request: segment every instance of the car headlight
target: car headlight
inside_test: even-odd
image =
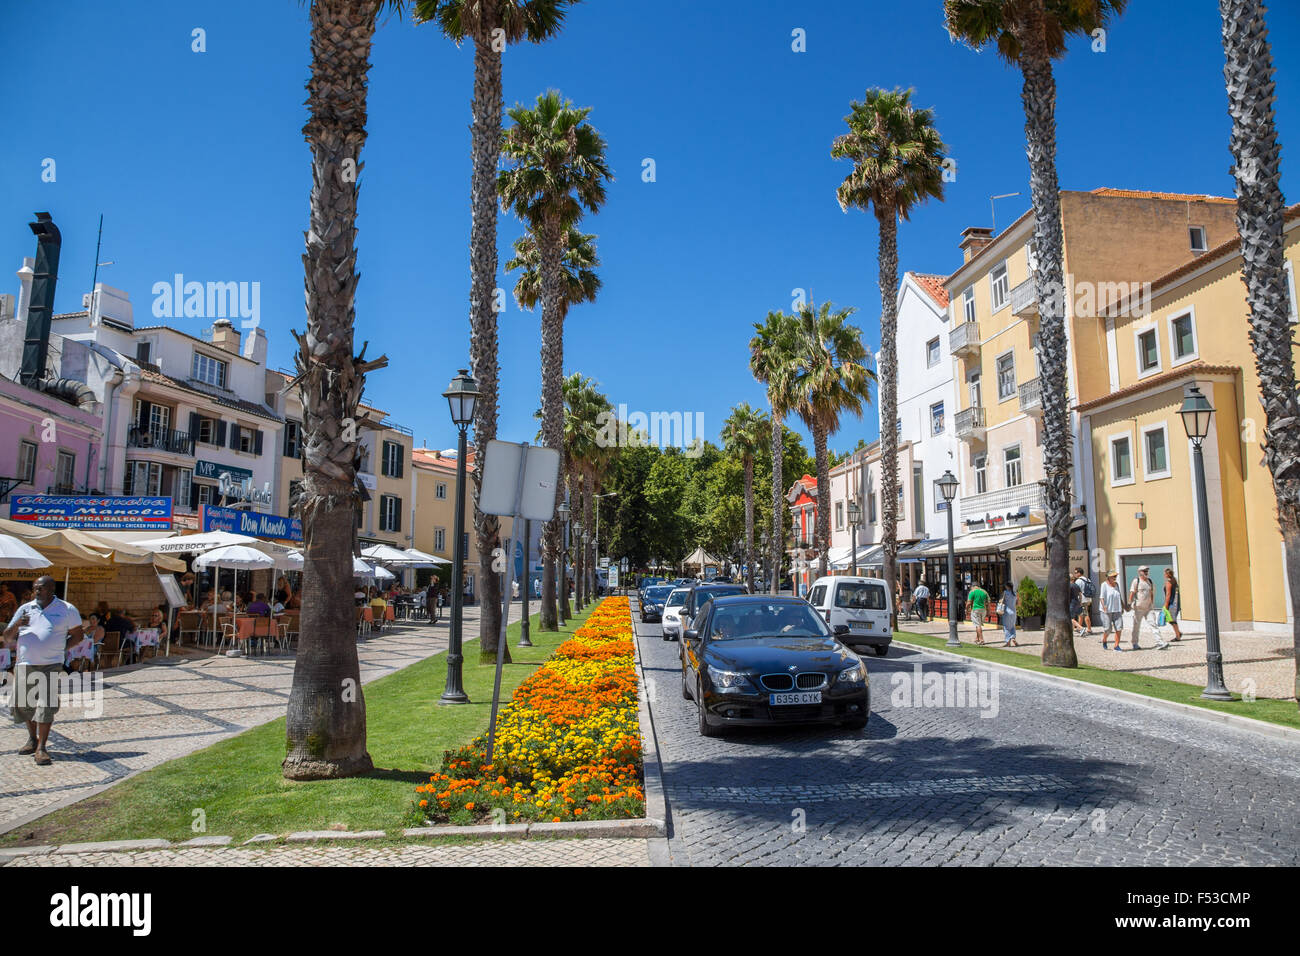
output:
[[[748,679],[744,674],[717,669],[710,665],[708,669],[708,675],[715,688],[721,691],[743,689],[750,687]]]
[[[851,666],[840,671],[837,677],[837,682],[841,684],[860,684],[865,682],[866,678],[866,669],[862,663],[858,662]]]

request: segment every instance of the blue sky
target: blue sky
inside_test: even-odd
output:
[[[795,287],[860,310],[857,319],[873,349],[880,339],[874,218],[840,211],[833,193],[846,168],[828,157],[851,101],[871,86],[912,86],[917,103],[932,107],[958,171],[944,202],[922,206],[900,230],[900,268],[948,274],[960,263],[959,231],[988,223],[991,194],[1023,193],[998,203],[998,223],[1008,225],[1029,204],[1019,75],[995,58],[949,42],[938,0],[826,0],[809,9],[777,0],[592,0],[573,9],[563,35],[542,47],[511,47],[503,60],[507,107],[551,87],[592,110],[616,176],[604,209],[581,227],[598,234],[604,289],[598,302],[571,310],[566,334],[565,370],[586,373],[628,410],[700,412],[713,438],[734,403],[766,404],[746,362],[751,326],[772,309],[789,309]],[[0,81],[11,106],[0,170],[0,292],[18,291],[13,272],[35,247],[26,225],[35,210],[49,210],[64,236],[57,311],[75,311],[91,281],[98,216],[105,216],[102,281],[130,292],[139,325],[151,321],[152,285],[178,272],[195,281],[258,281],[273,367],[292,365],[291,328],[304,329],[302,250],[310,179],[309,152],[301,136],[309,61],[307,10],[293,0],[111,4],[74,0],[47,17],[19,3],[0,4]],[[432,27],[389,17],[375,38],[360,204],[357,336],[392,364],[369,378],[366,397],[435,448],[454,444],[442,389],[468,357],[469,133],[473,50],[453,46]],[[1103,54],[1078,41],[1057,69],[1059,170],[1062,188],[1117,187],[1231,195],[1218,5],[1209,0],[1136,2],[1111,32]],[[532,440],[540,391],[540,313],[520,311],[512,299],[501,318],[502,438]],[[1292,145],[1300,139],[1296,73],[1300,14],[1279,2],[1268,15],[1278,80],[1284,194],[1296,198]],[[846,448],[877,434],[875,412],[845,422],[831,447]],[[502,268],[520,225],[503,213],[499,231]],[[191,30],[206,30],[206,53],[191,52]],[[177,318],[169,323],[196,334],[208,321]],[[56,160],[56,182],[41,182],[42,161]],[[805,30],[806,52],[792,51],[794,29]],[[641,179],[645,158],[655,161],[656,182]]]

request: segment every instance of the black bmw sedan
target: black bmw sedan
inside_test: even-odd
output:
[[[654,585],[644,590],[641,602],[641,613],[642,621],[648,623],[658,623],[662,621],[663,606],[674,589],[672,585]]]
[[[869,715],[868,675],[865,663],[839,640],[831,628],[806,601],[792,597],[745,595],[714,597],[683,633],[682,697],[695,700],[700,734],[709,738],[727,726],[784,724],[806,722],[840,722],[858,730],[866,726]]]

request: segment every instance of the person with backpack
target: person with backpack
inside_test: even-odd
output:
[[[1086,576],[1081,568],[1075,567],[1074,572],[1074,579],[1072,583],[1072,595],[1071,608],[1073,615],[1076,635],[1091,636],[1091,606],[1095,593],[1095,587],[1090,577]]]

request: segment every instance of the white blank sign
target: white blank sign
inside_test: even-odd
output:
[[[481,512],[501,516],[513,516],[536,521],[551,521],[554,513],[560,458],[558,450],[546,447],[493,440],[486,447],[479,504]],[[525,455],[522,492],[518,494],[518,508],[516,512],[517,486],[520,476],[521,458]]]

